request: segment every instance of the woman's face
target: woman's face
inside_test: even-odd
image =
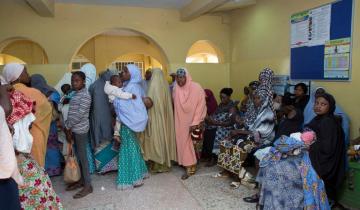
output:
[[[21,74],[18,79],[20,83],[26,84],[30,84],[31,80],[31,79],[27,71],[26,67],[24,67],[24,69],[22,73]]]
[[[256,108],[257,108],[261,107],[262,103],[261,98],[259,95],[255,94],[253,97],[253,102]]]
[[[186,76],[176,76],[176,81],[179,86],[182,87],[186,84]]]
[[[221,103],[226,104],[228,104],[230,101],[230,96],[227,95],[223,93],[220,94]]]
[[[127,81],[130,80],[131,76],[129,71],[127,67],[125,67],[122,74],[122,79],[123,81]]]
[[[314,112],[318,115],[323,115],[328,113],[329,111],[329,103],[326,99],[322,97],[317,97],[314,106]]]
[[[296,97],[299,97],[305,95],[305,93],[302,87],[301,86],[297,86],[295,89],[294,93]]]

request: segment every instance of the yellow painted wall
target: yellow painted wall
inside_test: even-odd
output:
[[[169,67],[185,65],[186,55],[192,44],[199,40],[209,40],[223,52],[224,56],[224,63],[228,69],[229,57],[229,46],[230,28],[229,24],[223,24],[221,16],[204,16],[189,22],[181,22],[179,11],[170,9],[161,9],[130,7],[104,6],[98,5],[84,5],[56,3],[55,8],[55,18],[49,18],[40,17],[28,6],[24,0],[0,0],[0,9],[0,43],[12,37],[24,37],[37,43],[44,48],[48,56],[49,64],[46,68],[51,72],[56,72],[60,71],[65,72],[70,70],[70,62],[74,55],[79,51],[80,47],[93,37],[106,31],[121,28],[131,29],[142,33],[146,35],[148,39],[156,43],[166,56],[166,62]],[[218,71],[217,68],[209,68],[206,73],[213,75]],[[204,66],[194,66],[193,71],[203,72]],[[218,79],[207,77],[198,77],[205,82]],[[95,54],[90,60],[101,59],[102,55]],[[48,75],[51,80],[61,78],[54,74]],[[229,81],[229,75],[224,75],[227,79],[222,81]],[[64,69],[57,69],[60,65]],[[107,40],[99,39],[101,42]],[[230,85],[227,83],[222,86]],[[90,47],[87,51],[91,51]]]
[[[244,85],[248,84],[249,81],[256,79],[260,70],[265,67],[270,67],[278,74],[289,74],[290,62],[290,28],[289,19],[292,14],[297,12],[315,7],[331,2],[330,0],[257,0],[256,5],[244,8],[233,12],[231,16],[232,20],[231,26],[232,30],[231,37],[231,52],[232,56],[231,60],[230,83],[236,89],[235,93],[240,94]],[[360,126],[360,112],[359,108],[360,100],[360,94],[356,93],[360,86],[360,60],[356,58],[360,57],[360,41],[358,38],[360,35],[360,3],[356,0],[354,21],[353,38],[352,77],[352,82],[316,82],[316,84],[324,86],[328,91],[334,95],[337,101],[351,117],[351,126],[352,136],[358,136],[358,129]]]
[[[7,54],[18,58],[29,64],[46,64],[48,61],[46,54],[45,54],[43,49],[37,44],[31,41],[27,40],[20,40],[12,42],[8,45],[3,49],[2,49],[1,53]]]
[[[230,83],[228,75],[230,74],[229,69],[229,64],[204,64],[192,63],[189,63],[185,64],[174,64],[170,65],[171,69],[176,69],[182,67],[183,67],[187,68],[191,75],[193,80],[201,84],[201,85],[205,90],[205,88],[213,90],[213,91],[218,100],[219,98],[219,93],[222,88],[227,87],[228,87]]]

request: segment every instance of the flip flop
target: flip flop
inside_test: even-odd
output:
[[[239,187],[241,184],[241,182],[239,182],[233,181],[235,182],[231,182],[230,186],[235,189],[239,188]]]
[[[226,178],[230,176],[226,174],[223,174],[220,172],[218,173],[214,175],[213,174],[213,178]]]

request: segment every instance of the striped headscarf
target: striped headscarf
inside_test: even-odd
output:
[[[275,115],[275,111],[273,105],[273,91],[272,84],[274,73],[271,69],[267,68],[266,68],[262,70],[259,75],[259,80],[260,84],[258,88],[257,89],[259,95],[265,100],[269,103],[269,104]]]

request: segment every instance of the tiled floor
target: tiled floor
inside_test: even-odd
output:
[[[150,210],[154,209],[159,210],[165,210],[176,209],[183,210],[209,209],[213,210],[250,209],[255,209],[255,205],[244,203],[241,197],[251,195],[254,191],[242,186],[237,189],[232,189],[228,186],[232,180],[228,178],[213,178],[212,176],[219,170],[217,167],[207,168],[200,166],[197,174],[184,181],[180,179],[183,171],[180,167],[174,167],[172,172],[152,175],[149,179],[145,180],[144,186],[133,190],[123,191],[116,190],[115,181],[116,173],[112,173],[104,175],[93,175],[92,180],[94,189],[94,193],[84,198],[76,200],[72,199],[72,195],[77,192],[66,192],[62,177],[56,177],[52,179],[56,191],[61,198],[63,204],[66,209],[96,210],[131,209],[138,210],[142,209]]]

